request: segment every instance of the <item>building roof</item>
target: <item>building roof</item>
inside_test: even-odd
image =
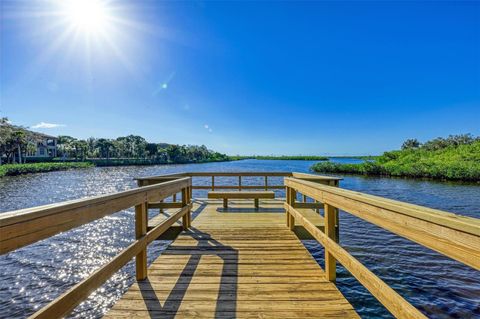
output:
[[[25,130],[36,136],[41,137],[53,139],[57,139],[59,138],[51,135],[50,135],[38,132],[36,132],[29,130]]]
[[[54,139],[58,139],[58,137],[57,137],[39,132],[32,131],[27,129],[23,127],[10,124],[6,123],[8,124],[1,124],[4,125],[9,126],[13,128],[13,129],[22,130],[36,137]]]

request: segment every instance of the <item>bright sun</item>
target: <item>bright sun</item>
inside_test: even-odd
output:
[[[31,61],[31,65],[25,73],[33,77],[47,66],[56,68],[55,77],[62,72],[68,74],[75,66],[75,71],[72,76],[80,78],[88,82],[88,88],[92,88],[96,78],[94,74],[106,71],[125,69],[132,78],[140,79],[142,75],[140,67],[136,60],[143,47],[143,34],[152,34],[156,32],[145,23],[132,19],[132,13],[136,13],[136,1],[112,0],[44,0],[40,1],[22,1],[26,3],[17,9],[11,9],[11,15],[31,24],[33,33],[38,36],[39,50],[38,57]],[[0,11],[4,8],[0,4]],[[4,0],[0,0],[2,4]]]
[[[72,26],[73,27],[78,30],[87,33],[94,33],[103,32],[108,27],[109,19],[110,21],[109,9],[105,1],[97,0],[64,0],[62,3],[64,7],[64,13],[65,17]]]

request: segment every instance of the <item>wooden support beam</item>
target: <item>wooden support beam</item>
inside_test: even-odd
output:
[[[335,209],[333,206],[326,204],[324,205],[325,217],[324,215],[325,226],[325,235],[329,238],[335,240],[336,235],[335,224],[336,224]],[[336,277],[336,260],[327,247],[325,247],[325,271],[327,280],[331,281],[335,281]]]
[[[159,209],[159,213],[162,214],[163,213],[163,209],[161,206]],[[163,204],[164,202],[164,200],[162,200],[161,199],[160,204]]]
[[[182,203],[182,207],[186,207],[188,204],[188,192],[187,188],[183,188],[181,191]],[[182,216],[182,221],[183,229],[186,230],[187,230],[189,226],[188,213],[188,211],[186,214]]]
[[[291,188],[290,187],[289,198],[289,204],[292,206],[294,206],[296,201],[297,193],[295,189]],[[287,213],[289,222],[288,221],[288,225],[289,229],[293,231],[295,227],[295,219],[292,213]]]
[[[254,198],[254,206],[257,210],[259,207],[259,199],[258,198]]]
[[[293,205],[290,201],[290,193],[291,189],[290,187],[286,187],[285,189],[286,195],[286,201],[290,206],[294,206]],[[285,209],[286,223],[287,227],[290,228],[290,216],[289,210]]]
[[[334,235],[335,235],[334,239],[338,244],[340,241],[340,231],[339,216],[339,212],[338,208],[336,208],[334,209],[335,221],[335,231]]]
[[[189,197],[191,203],[193,196],[193,188],[191,184],[188,188],[189,188]]]
[[[147,214],[147,203],[145,202],[135,206],[135,231],[137,240],[143,237],[147,232],[147,223],[148,219]],[[145,245],[145,248],[140,251],[135,257],[136,267],[136,280],[145,280],[147,277],[147,249]]]
[[[190,229],[192,222],[192,217],[191,210],[192,204],[191,191],[191,187],[188,187],[187,190],[187,201],[189,208],[187,213],[188,219],[188,226]]]

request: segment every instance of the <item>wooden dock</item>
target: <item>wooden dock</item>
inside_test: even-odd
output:
[[[255,210],[251,201],[239,200],[232,200],[228,209],[223,209],[222,201],[197,200],[193,207],[195,218],[190,229],[182,232],[174,242],[148,268],[148,279],[135,283],[107,314],[105,318],[186,318],[360,318],[353,308],[332,282],[326,280],[325,273],[296,236],[286,227],[283,200],[264,200],[260,202],[260,209]]]
[[[335,285],[337,263],[342,264],[395,318],[424,319],[425,315],[412,305],[341,246],[339,235],[339,210],[345,212],[455,260],[478,271],[480,267],[480,220],[420,206],[339,188],[339,178],[291,172],[192,172],[137,178],[138,188],[111,194],[19,210],[0,214],[0,254],[13,253],[17,249],[123,210],[135,207],[135,237],[130,245],[92,273],[35,313],[30,318],[52,319],[66,316],[128,262],[135,258],[137,281],[106,315],[107,318],[175,318],[358,318],[357,314]],[[314,239],[324,247],[325,262],[323,271],[301,243],[302,238]],[[147,250],[150,243],[160,239],[173,239],[172,244],[147,268]],[[193,190],[214,193],[222,200],[194,199]],[[151,209],[159,211],[158,216],[148,219]],[[264,199],[272,196],[273,190],[277,199]],[[280,191],[285,198],[278,198]]]

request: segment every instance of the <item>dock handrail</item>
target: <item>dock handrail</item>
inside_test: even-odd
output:
[[[192,189],[207,190],[211,190],[213,191],[221,189],[223,190],[234,189],[242,190],[261,189],[267,190],[272,189],[285,189],[285,185],[273,185],[268,183],[268,177],[293,177],[298,179],[310,181],[333,186],[338,186],[338,183],[342,178],[335,177],[293,172],[271,172],[267,171],[265,172],[191,172],[177,173],[154,176],[135,178],[139,186],[149,185],[168,180],[173,180],[184,177],[211,177],[211,181],[210,185],[192,185]],[[238,177],[238,185],[221,185],[215,184],[215,177]],[[242,185],[242,177],[264,177],[264,183],[261,185]]]
[[[425,316],[337,243],[335,236],[335,226],[339,209],[438,252],[463,263],[475,269],[480,270],[480,219],[462,216],[442,211],[339,188],[287,177],[285,183],[287,194],[287,200],[284,205],[287,217],[287,224],[292,230],[296,222],[300,223],[325,249],[325,272],[328,280],[335,281],[337,260],[397,318],[426,318]],[[320,230],[297,210],[297,192],[324,204],[325,233]]]
[[[191,223],[191,200],[190,196],[191,178],[185,177],[175,180],[107,195],[100,196],[19,210],[0,214],[0,254],[4,254],[16,249],[49,237],[61,232],[77,227],[103,217],[131,207],[135,207],[135,226],[136,240],[107,263],[34,314],[29,318],[59,318],[69,313],[94,290],[99,287],[117,271],[135,257],[136,265],[136,276],[139,281],[147,278],[147,255],[146,251],[148,244],[157,238],[182,217],[183,228],[189,227]],[[179,210],[147,232],[148,214],[148,203],[159,201],[178,193],[182,193],[182,200]]]

